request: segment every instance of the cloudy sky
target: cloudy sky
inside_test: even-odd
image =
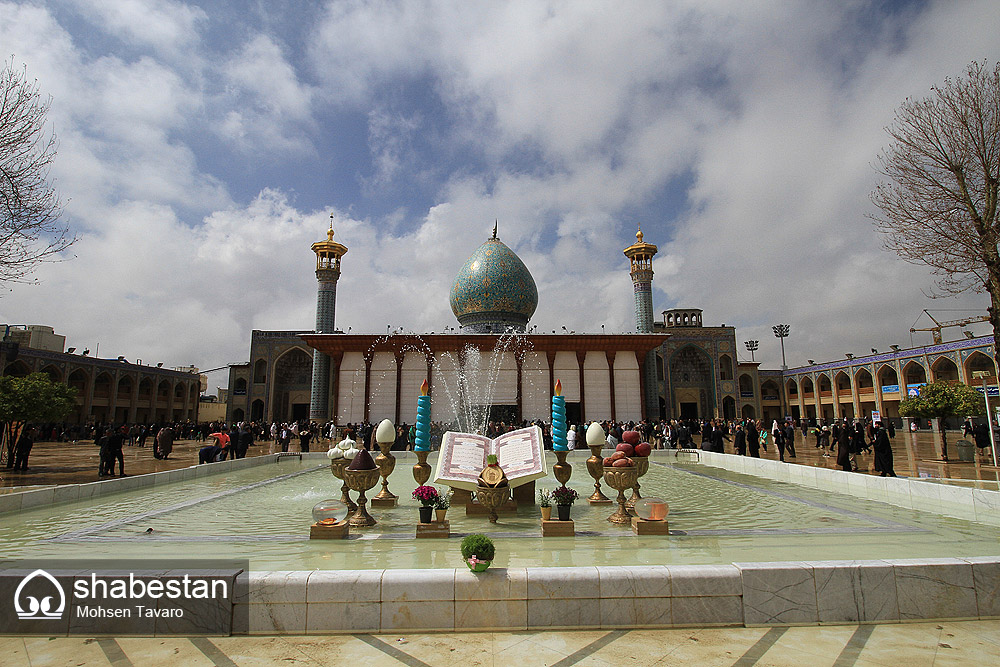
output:
[[[648,1],[370,2],[67,0],[0,2],[0,50],[52,97],[50,120],[60,142],[53,173],[76,243],[66,261],[39,267],[36,285],[8,285],[0,299],[0,322],[52,324],[76,348],[100,346],[100,356],[210,368],[247,359],[251,329],[312,329],[316,311],[311,242],[323,238],[332,212],[337,240],[349,247],[338,289],[337,325],[345,331],[438,331],[455,323],[447,298],[453,276],[499,220],[500,237],[524,259],[539,286],[538,330],[634,331],[632,292],[622,248],[631,243],[638,225],[660,250],[654,266],[654,309],[702,307],[706,324],[735,324],[738,342],[761,339],[757,360],[777,368],[781,355],[770,325],[791,324],[786,350],[789,366],[910,342],[909,330],[923,309],[983,309],[983,296],[930,301],[932,278],[925,268],[904,264],[884,250],[872,226],[868,195],[878,177],[873,165],[896,107],[908,96],[920,96],[973,60],[1000,59],[1000,16],[995,1],[843,2]]]

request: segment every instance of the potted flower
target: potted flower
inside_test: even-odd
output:
[[[551,497],[557,507],[559,521],[568,521],[570,518],[570,509],[573,503],[579,496],[576,491],[565,486],[562,486],[555,489],[551,492]]]
[[[450,505],[450,494],[439,495],[434,504],[434,506],[436,517],[436,521],[440,523],[445,521],[446,513]]]
[[[420,501],[422,506],[419,509],[421,523],[431,523],[433,509],[434,511],[435,504],[439,497],[437,490],[433,486],[421,485],[416,488],[412,493],[412,497]]]
[[[461,551],[463,559],[471,571],[475,572],[483,572],[489,567],[495,555],[495,547],[491,539],[485,535],[481,534],[470,534],[463,539],[461,543]]]
[[[543,489],[539,489],[539,504],[543,521],[547,521],[551,519],[551,494]]]

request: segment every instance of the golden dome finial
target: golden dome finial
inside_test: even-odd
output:
[[[636,234],[637,243],[643,243],[643,233],[641,229],[641,224]]]
[[[327,240],[332,242],[334,234],[333,225],[334,215],[332,212],[330,215],[330,226],[327,233]]]

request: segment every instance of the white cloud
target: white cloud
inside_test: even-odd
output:
[[[785,348],[790,365],[898,343],[922,308],[941,306],[922,297],[931,276],[884,253],[867,217],[876,156],[895,107],[976,59],[998,60],[1000,19],[990,2],[932,2],[887,19],[862,5],[633,2],[623,7],[579,2],[468,4],[428,2],[331,3],[321,22],[302,33],[248,27],[235,42],[208,42],[217,11],[164,3],[161,26],[134,25],[135,3],[75,5],[88,16],[107,20],[107,32],[134,42],[139,54],[129,58],[89,45],[85,28],[60,24],[43,6],[0,4],[0,38],[56,98],[51,114],[62,141],[55,174],[81,236],[74,261],[43,267],[41,287],[17,289],[0,300],[0,315],[12,321],[45,319],[76,343],[171,365],[224,363],[245,357],[251,328],[308,329],[314,322],[315,288],[309,244],[323,236],[329,213],[299,203],[302,172],[325,172],[336,159],[357,184],[336,183],[332,172],[310,186],[358,194],[393,212],[377,217],[362,202],[331,199],[338,240],[349,246],[338,291],[338,326],[356,331],[383,331],[387,324],[424,332],[455,324],[447,300],[453,276],[499,219],[500,237],[520,254],[539,284],[539,330],[623,331],[632,329],[633,297],[623,254],[638,224],[661,251],[655,263],[656,312],[677,305],[704,308],[706,323],[737,325],[739,339],[760,338],[758,358],[773,368],[781,360],[769,326],[783,320],[793,327]],[[433,193],[425,212],[397,198],[416,182]],[[947,307],[983,307],[983,299],[971,295]],[[273,164],[297,160],[287,177]],[[340,123],[358,134],[345,138]]]
[[[171,0],[158,0],[154,2],[139,0],[69,0],[71,4],[92,22],[93,26],[130,43],[150,46],[172,55],[180,55],[183,50],[193,48],[199,40],[198,30],[208,19],[206,12],[200,8]]]

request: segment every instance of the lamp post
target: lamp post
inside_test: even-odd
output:
[[[790,327],[788,324],[780,324],[772,326],[772,330],[775,336],[780,340],[782,356],[781,377],[781,381],[782,385],[780,393],[782,406],[783,416],[787,417],[785,397],[784,374],[787,368],[783,343],[784,338],[789,335]]]
[[[755,361],[754,357],[754,353],[759,347],[759,340],[749,340],[744,343],[746,348],[751,354],[751,359],[753,363]]]
[[[772,327],[775,337],[777,337],[781,343],[782,361],[782,371],[788,370],[785,360],[785,354],[783,344],[783,339],[789,335],[790,326],[786,324],[779,324]]]

